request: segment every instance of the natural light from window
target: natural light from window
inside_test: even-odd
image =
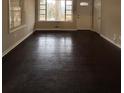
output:
[[[39,12],[38,17],[39,21],[72,21],[72,6],[73,8],[72,3],[73,3],[72,0],[39,0]]]
[[[24,16],[22,12],[23,12],[23,5],[24,7],[23,2],[25,1],[21,0],[9,0],[9,28],[12,29],[19,27],[21,24],[22,26],[23,21],[22,23],[23,19],[22,21],[23,16]]]

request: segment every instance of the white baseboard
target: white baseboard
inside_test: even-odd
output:
[[[84,28],[80,29],[76,29],[79,30],[83,30],[81,31],[85,30],[89,30],[92,31],[92,29],[88,28]]]
[[[54,30],[57,31],[72,31],[85,30],[89,30],[93,31],[90,29],[34,29],[34,31],[49,31],[47,30],[54,31]]]
[[[54,31],[54,30],[57,31],[61,31],[59,30],[64,31],[77,31],[77,29],[35,29],[35,31],[49,31],[47,30]]]
[[[101,34],[99,35],[105,39],[119,48],[121,48],[121,45],[117,44],[113,41],[107,37]]]
[[[7,54],[18,45],[27,38],[33,33],[33,31],[31,32],[24,37],[19,40],[13,45],[6,50],[2,53],[2,57],[6,55]]]
[[[4,56],[8,53],[18,45],[27,38],[34,32],[32,31],[32,32],[28,34],[24,37],[18,41],[12,46],[10,47],[2,53],[2,56]],[[70,31],[77,31],[79,29],[35,29],[34,31],[37,31],[35,30],[39,31],[42,30],[40,31],[45,30],[57,30],[60,31],[58,30],[67,31],[65,30]],[[121,48],[121,45],[117,44],[105,36],[101,34],[99,35],[102,37],[116,46],[120,48]]]

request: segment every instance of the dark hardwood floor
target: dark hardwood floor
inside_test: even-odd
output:
[[[57,32],[58,31],[47,32],[43,31],[45,32],[36,32],[24,41],[3,58],[3,68],[2,66],[3,72],[3,93],[121,93],[121,50],[102,38],[97,34],[93,32],[89,31],[66,32],[61,32],[63,31]]]

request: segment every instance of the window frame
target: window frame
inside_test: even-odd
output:
[[[21,11],[21,24],[17,26],[14,27],[13,25],[13,28],[10,28],[10,11],[11,13],[10,8],[10,0],[8,0],[8,22],[9,26],[8,24],[9,29],[9,33],[11,33],[19,30],[26,27],[25,16],[25,0],[21,0],[24,2],[22,2],[23,4],[21,8],[22,8]]]
[[[39,13],[41,9],[40,8],[40,0],[37,0],[37,22],[41,22],[46,23],[47,22],[52,23],[63,22],[67,23],[68,22],[72,23],[74,20],[74,0],[64,0],[67,1],[72,1],[72,9],[71,13],[72,11],[71,17],[72,15],[72,20],[68,21],[66,21],[66,1],[65,4],[65,20],[63,21],[51,21],[47,20],[46,16],[47,18],[47,14],[46,14],[45,15],[45,20],[39,20],[40,13]],[[48,3],[45,3],[45,7],[47,8],[47,5],[46,4]],[[46,13],[47,13],[47,9],[46,8]],[[45,1],[47,2],[47,0]]]

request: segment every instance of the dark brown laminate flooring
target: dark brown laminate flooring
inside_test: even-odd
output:
[[[3,58],[3,68],[2,66],[3,71],[2,75],[3,79],[3,93],[121,93],[121,50],[102,38],[97,34],[93,32],[89,31],[64,32],[60,31],[59,32],[55,31],[50,32],[50,31],[42,32],[36,32],[24,41]]]

